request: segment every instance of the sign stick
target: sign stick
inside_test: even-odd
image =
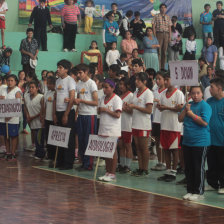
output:
[[[96,181],[96,177],[98,169],[100,158],[99,156],[97,159],[97,161],[95,169],[94,177],[94,181]]]
[[[7,139],[9,139],[8,126],[8,122],[6,122],[6,133]]]
[[[185,86],[185,91],[186,103],[188,103],[188,97],[187,86]]]
[[[56,148],[56,151],[54,163],[54,170],[56,168],[56,164],[58,155],[58,145]]]

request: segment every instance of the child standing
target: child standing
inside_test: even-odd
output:
[[[115,84],[113,80],[109,79],[106,79],[103,85],[103,88],[105,96],[101,98],[100,106],[98,110],[99,110],[100,116],[100,124],[99,128],[98,135],[108,137],[120,137],[121,135],[121,117],[122,105],[122,101],[119,96],[118,96],[113,92],[115,88]],[[108,182],[116,181],[116,177],[115,173],[117,164],[117,152],[116,149],[114,154],[113,159],[106,159],[106,174],[103,176],[99,177],[99,180],[103,181]]]
[[[88,0],[86,3],[85,12],[85,27],[84,29],[85,33],[90,34],[96,34],[92,32],[93,16],[94,12],[96,12],[96,10],[94,6],[94,4],[92,0]]]
[[[0,0],[0,27],[1,31],[2,45],[2,49],[4,49],[7,47],[4,44],[5,38],[4,31],[6,27],[5,26],[5,15],[8,10],[8,6],[6,2],[4,1],[6,0]]]
[[[186,42],[186,51],[184,55],[183,60],[195,60],[196,49],[196,45],[195,34],[191,33],[193,34],[189,35],[189,37],[187,41]]]
[[[1,123],[0,134],[4,136],[5,137],[6,151],[6,160],[16,159],[16,157],[15,153],[18,146],[19,125],[19,117],[9,117],[4,119],[4,123]],[[20,90],[17,86],[18,80],[16,76],[14,75],[9,75],[7,78],[7,83],[8,87],[1,89],[0,94],[1,98],[0,99],[21,99],[22,94]],[[8,123],[8,134],[9,138],[7,138],[7,134],[6,123]]]
[[[158,180],[162,180],[168,182],[176,180],[176,170],[178,162],[178,151],[180,142],[181,132],[181,124],[178,120],[178,112],[180,112],[183,106],[184,102],[184,96],[182,92],[173,86],[171,84],[170,76],[169,72],[164,74],[165,84],[167,91],[164,91],[160,98],[160,102],[157,106],[161,112],[161,125],[160,140],[161,146],[165,153],[165,158],[167,169],[167,173],[163,176],[158,178]],[[173,161],[170,159],[173,158]]]
[[[111,46],[111,50],[108,51],[106,57],[106,62],[109,68],[112,64],[116,63],[116,61],[120,58],[120,54],[118,50],[116,49],[117,47],[117,43],[115,42],[113,42]]]

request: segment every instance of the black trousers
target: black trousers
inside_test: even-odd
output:
[[[64,50],[65,48],[69,50],[75,49],[75,43],[77,31],[77,24],[71,24],[65,23],[65,27],[63,31],[64,31],[64,39],[63,46]]]
[[[45,26],[35,26],[34,29],[34,37],[38,42],[38,46],[40,50],[40,46],[42,47],[42,51],[47,51],[47,27]]]
[[[220,188],[224,188],[224,145],[223,147],[215,146],[211,146],[209,150],[208,149],[207,159],[208,169],[206,173],[207,175],[207,181],[209,185],[216,189]]]
[[[71,110],[68,116],[68,122],[66,126],[62,125],[62,120],[64,113],[64,111],[56,112],[57,119],[58,121],[57,125],[59,126],[71,128],[68,145],[68,148],[65,148],[59,147],[58,153],[57,166],[61,167],[72,168],[73,168],[73,164],[75,155],[75,137],[74,139],[75,131],[75,111],[73,110]]]
[[[183,145],[184,158],[185,166],[185,173],[187,181],[187,192],[189,193],[202,195],[204,192],[205,168],[205,164],[207,152],[207,147],[191,147]]]
[[[56,147],[52,145],[47,144],[47,151],[48,159],[52,160],[56,159],[55,158]],[[54,122],[52,121],[45,120],[45,139],[47,143],[48,139],[49,129],[50,125],[54,125]]]
[[[23,64],[23,70],[27,76],[29,73],[35,73],[35,69],[31,68],[30,64]]]
[[[215,25],[213,30],[214,40],[214,45],[216,45],[218,47],[222,46],[224,41],[224,27],[222,26],[218,27],[220,26],[217,27]]]

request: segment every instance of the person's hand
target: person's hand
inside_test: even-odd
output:
[[[5,99],[5,96],[0,96],[0,99]]]
[[[128,108],[133,109],[135,109],[136,105],[134,104],[127,104]]]
[[[68,98],[64,98],[64,103],[69,103],[70,99],[71,98],[66,97]]]
[[[12,117],[5,117],[5,122],[8,122],[11,118]]]
[[[28,24],[28,27],[31,27],[32,25],[33,24]]]
[[[116,33],[111,34],[116,37],[117,36]]]
[[[154,99],[154,102],[159,103],[159,99]]]
[[[55,115],[53,115],[53,121],[56,126],[57,123],[57,116]]]
[[[77,98],[74,100],[74,104],[79,105],[81,102],[82,104],[82,99]]]
[[[161,111],[162,111],[166,110],[166,106],[159,104],[157,104],[157,108]]]
[[[187,103],[185,107],[186,112],[190,111],[191,109],[191,104],[189,104]]]
[[[30,58],[33,60],[35,60],[35,56],[32,54],[31,53]]]
[[[62,118],[62,123],[65,127],[67,125],[68,121],[68,116],[65,112]]]
[[[53,27],[52,23],[50,26],[49,24],[50,29],[54,28]]]
[[[65,24],[63,22],[62,27],[64,30],[65,28]]]
[[[105,44],[104,42],[103,45],[106,49],[107,45],[106,42]]]
[[[31,122],[31,118],[28,114],[27,116],[27,122],[30,123]]]
[[[213,68],[215,69],[216,68],[216,64],[214,62],[213,64]]]
[[[182,105],[178,104],[176,106],[175,104],[175,109],[180,110],[182,109]]]
[[[190,110],[186,112],[187,116],[191,117],[195,114]]]
[[[100,113],[104,112],[108,112],[110,110],[108,108],[104,107],[99,107],[99,109]]]

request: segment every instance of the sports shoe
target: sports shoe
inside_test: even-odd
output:
[[[216,191],[216,189],[209,185],[205,186],[205,189],[203,190],[208,191]]]
[[[12,160],[15,161],[17,160],[17,158],[15,154],[12,154]]]
[[[153,167],[150,169],[153,171],[162,171],[166,170],[166,166],[163,164],[157,163],[159,164],[155,164],[157,165]]]
[[[176,180],[176,176],[172,175],[166,175],[165,182],[171,182]]]
[[[12,159],[12,154],[8,153],[6,153],[5,156],[5,160],[8,161]]]
[[[204,199],[204,195],[194,194],[193,194],[187,199],[190,201],[199,201]]]
[[[220,188],[218,191],[219,194],[224,194],[224,188]]]
[[[165,181],[165,180],[167,177],[166,178],[167,174],[165,174],[162,176],[157,178],[158,181]]]
[[[30,151],[34,152],[36,149],[35,145],[31,145],[27,147],[24,147],[24,150]]]
[[[109,174],[103,178],[103,181],[108,182],[115,182],[116,180],[116,175],[114,174]]]
[[[192,193],[187,193],[187,194],[183,196],[184,201],[185,200],[188,200],[192,195]]]
[[[136,177],[144,175],[143,174],[143,170],[139,169],[137,169],[131,172],[132,177],[133,176],[137,176]]]
[[[43,159],[36,156],[34,156],[34,159],[37,160],[41,160]]]
[[[72,52],[77,52],[77,50],[73,48],[71,51]]]
[[[66,48],[62,51],[67,52],[68,52],[68,49]]]
[[[6,146],[1,146],[0,149],[0,155],[2,152],[2,154],[6,153]]]
[[[142,172],[142,176],[148,176],[149,174],[148,170],[143,170]]]
[[[110,174],[108,173],[108,172],[104,174],[106,175],[99,177],[98,176],[98,180],[103,181],[106,176]]]
[[[121,174],[123,174],[131,172],[130,168],[126,166],[124,166],[123,170],[120,171]]]

